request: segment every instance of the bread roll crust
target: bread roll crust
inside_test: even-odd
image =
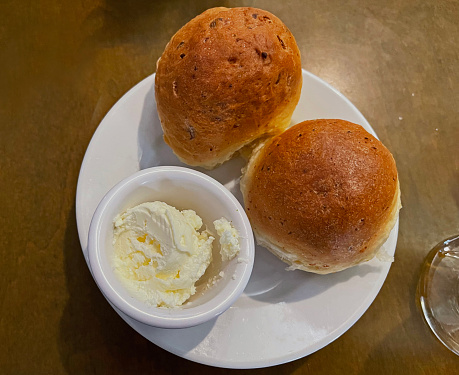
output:
[[[254,153],[245,171],[241,184],[246,210],[259,242],[288,263],[291,267],[319,273],[335,272],[373,258],[387,238],[397,219],[400,206],[400,197],[398,177],[395,162],[391,154],[383,144],[360,126],[343,120],[314,120],[303,122],[270,139]]]
[[[157,64],[155,91],[158,112],[162,125],[165,140],[181,160],[190,165],[211,168],[229,159],[236,151],[260,137],[281,131],[289,125],[291,116],[300,96],[302,80],[300,53],[293,36],[286,26],[275,16],[266,11],[253,8],[211,8],[190,21],[173,36]]]

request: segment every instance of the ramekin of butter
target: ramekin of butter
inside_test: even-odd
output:
[[[218,316],[228,309],[242,293],[249,280],[254,260],[254,240],[249,221],[239,202],[223,185],[201,172],[181,167],[164,166],[142,170],[121,181],[108,192],[97,207],[90,226],[88,243],[89,261],[94,279],[102,292],[112,305],[127,315],[141,322],[152,326],[166,328],[185,328],[203,323]]]

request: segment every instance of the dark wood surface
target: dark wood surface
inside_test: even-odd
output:
[[[422,261],[431,247],[444,238],[459,233],[459,3],[455,1],[339,1],[166,1],[136,0],[0,1],[0,305],[0,372],[4,374],[219,374],[227,371],[196,364],[175,356],[153,345],[127,326],[109,305],[96,287],[83,258],[78,238],[75,217],[75,194],[79,170],[87,145],[104,115],[129,88],[155,71],[155,63],[172,34],[193,17],[209,7],[251,5],[271,11],[283,20],[294,34],[302,54],[302,66],[336,87],[357,106],[395,157],[400,175],[403,206],[395,262],[379,295],[364,316],[344,335],[320,351],[291,363],[249,372],[273,374],[458,374],[459,359],[439,343],[425,326],[415,299],[416,287]]]

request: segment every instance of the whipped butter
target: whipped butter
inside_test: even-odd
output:
[[[223,261],[232,260],[239,252],[240,248],[238,231],[234,227],[231,222],[223,217],[222,218],[213,222],[215,228],[219,237],[220,237],[219,242],[221,247],[220,251]]]
[[[206,230],[199,232],[202,225],[202,220],[193,210],[185,210],[181,211],[163,202],[156,201],[144,203],[129,209],[115,218],[114,223],[114,260],[115,270],[122,282],[134,297],[149,304],[160,307],[174,307],[182,305],[186,300],[196,292],[195,283],[204,273],[212,259],[212,244],[214,237],[210,236]]]

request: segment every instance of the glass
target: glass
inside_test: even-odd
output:
[[[425,259],[422,269],[418,287],[418,299],[426,322],[436,336],[443,344],[457,355],[459,355],[459,236],[453,236],[441,242],[432,249]]]

